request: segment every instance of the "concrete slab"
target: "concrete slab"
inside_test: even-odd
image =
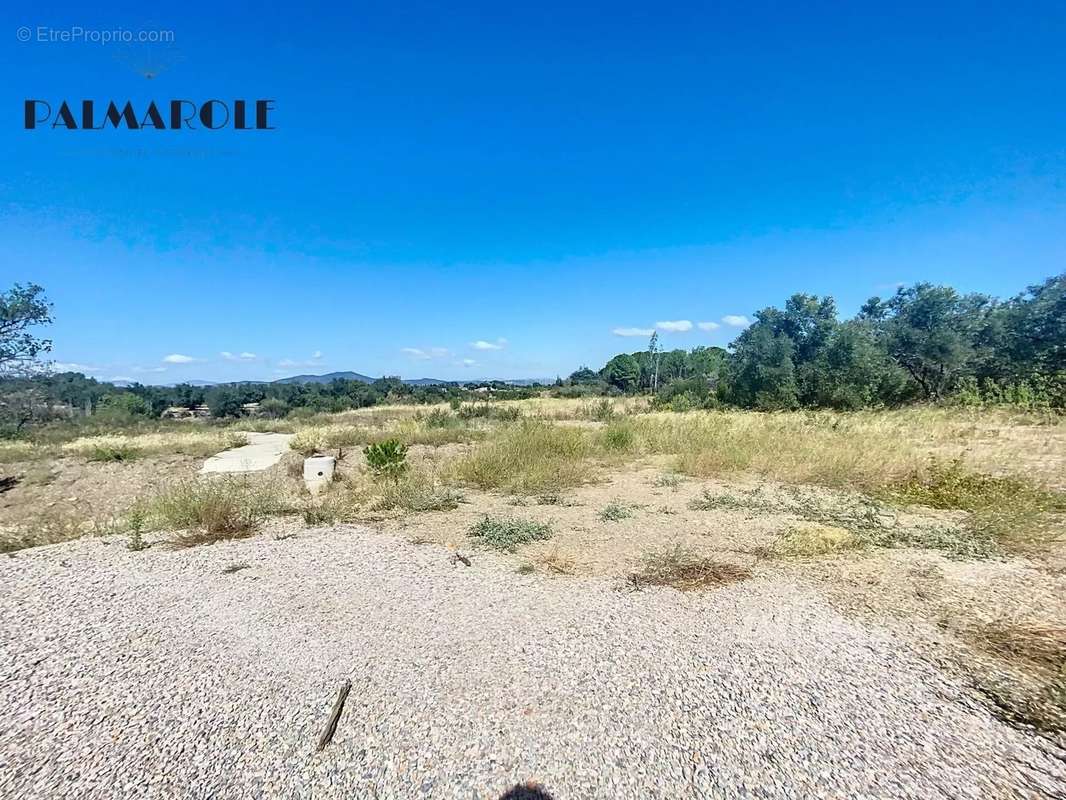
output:
[[[261,433],[249,432],[247,445],[225,451],[207,459],[199,474],[224,473],[237,473],[261,471],[275,465],[288,450],[293,434],[273,433]]]

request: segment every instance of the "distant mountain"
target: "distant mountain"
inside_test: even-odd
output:
[[[339,371],[321,375],[303,374],[280,379],[273,381],[273,383],[284,384],[319,383],[328,383],[337,379],[360,381],[366,383],[371,383],[376,379],[361,374],[349,371]]]

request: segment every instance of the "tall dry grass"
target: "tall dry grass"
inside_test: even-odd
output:
[[[587,433],[578,429],[553,425],[542,421],[526,419],[518,423],[501,428],[491,439],[454,465],[454,477],[462,482],[486,489],[503,489],[514,492],[529,493],[566,488],[588,482],[592,476],[588,459],[594,453],[593,442]]]

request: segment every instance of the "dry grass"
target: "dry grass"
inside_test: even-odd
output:
[[[703,557],[679,544],[662,550],[645,553],[640,562],[638,569],[628,575],[627,581],[630,586],[637,589],[647,586],[668,586],[684,591],[713,588],[752,578],[752,571],[740,566]]]
[[[522,494],[552,492],[586,483],[591,479],[589,466],[586,462],[593,451],[588,437],[583,431],[532,420],[524,420],[517,424],[506,427],[455,466],[455,476],[458,480],[480,488],[504,490]]]
[[[206,457],[231,448],[247,444],[247,438],[243,433],[215,428],[196,428],[183,430],[140,434],[122,434],[86,437],[73,440],[62,445],[60,451],[63,456],[78,456],[93,460],[126,460],[147,455],[170,454],[181,454],[199,457]],[[118,458],[107,457],[115,453],[121,454]]]
[[[992,655],[1008,668],[1007,674],[978,673],[977,686],[993,703],[1000,715],[1011,722],[1033,727],[1037,730],[1060,738],[1066,735],[1066,627],[1060,621],[1000,619],[968,629],[964,637],[977,648]]]
[[[173,485],[145,501],[148,529],[182,531],[170,544],[176,547],[186,547],[251,536],[265,516],[285,510],[278,487],[274,484],[240,478],[222,477],[187,481]]]
[[[827,525],[809,524],[788,528],[773,545],[773,552],[779,555],[793,557],[817,557],[854,548],[860,545],[858,538],[845,528]]]
[[[988,651],[1005,660],[1019,662],[1054,671],[1066,670],[1066,625],[1051,621],[1032,621],[998,620],[981,627],[973,637]]]
[[[550,552],[535,555],[531,560],[534,564],[550,574],[561,575],[573,575],[576,570],[576,563],[574,558],[561,554],[556,547]]]
[[[28,548],[59,543],[87,536],[104,536],[121,532],[124,527],[120,519],[105,516],[97,517],[87,513],[85,509],[72,506],[54,506],[39,511],[13,526],[0,528],[0,553],[9,553]]]

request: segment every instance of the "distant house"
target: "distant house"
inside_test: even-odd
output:
[[[161,419],[168,419],[189,421],[193,420],[206,418],[210,416],[210,409],[205,405],[201,405],[193,408],[176,406],[167,408],[161,415]]]
[[[260,403],[256,402],[250,402],[241,405],[242,414],[246,416],[260,416]]]
[[[196,418],[191,408],[183,407],[169,407],[162,412],[161,417],[163,419],[184,420]]]

